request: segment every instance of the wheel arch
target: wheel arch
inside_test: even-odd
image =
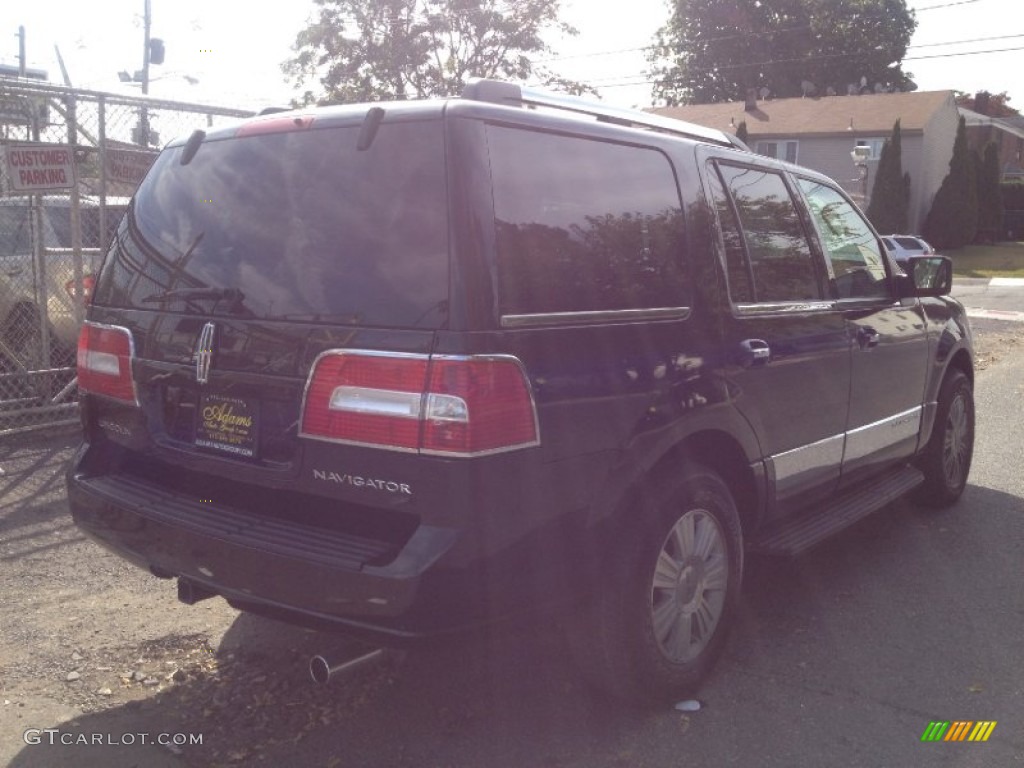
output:
[[[597,509],[592,523],[601,533],[597,540],[602,544],[616,540],[624,526],[633,523],[636,514],[641,513],[650,491],[667,477],[678,472],[688,462],[699,463],[718,474],[731,492],[739,514],[742,532],[746,535],[756,527],[762,518],[765,505],[767,480],[763,463],[756,459],[752,460],[739,439],[731,433],[720,428],[705,428],[688,434],[671,445],[643,465],[634,465],[634,471],[628,483],[624,483],[620,492],[604,495],[608,502]]]
[[[948,376],[950,371],[955,369],[961,371],[966,376],[973,387],[974,383],[974,368],[972,358],[967,349],[961,347],[952,357],[949,362],[943,377]]]

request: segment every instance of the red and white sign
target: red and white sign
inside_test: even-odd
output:
[[[118,182],[130,184],[134,187],[139,185],[153,163],[158,153],[144,150],[116,149],[107,146],[104,152],[107,178],[108,182]]]
[[[71,189],[75,183],[75,167],[73,151],[69,145],[53,144],[12,144],[5,147],[6,170],[10,184],[10,191],[17,193],[35,193]]]

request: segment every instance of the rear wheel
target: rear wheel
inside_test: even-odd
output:
[[[710,669],[721,650],[737,604],[742,574],[742,539],[738,514],[729,489],[717,474],[706,468],[692,464],[676,477],[663,484],[638,517],[627,522],[630,530],[621,540],[621,548],[609,554],[607,576],[593,605],[573,634],[573,645],[585,671],[595,684],[617,696],[641,703],[659,702],[680,696],[697,685]]]
[[[972,387],[968,378],[960,370],[953,370],[947,376],[940,389],[934,427],[929,443],[919,460],[918,465],[925,475],[925,482],[914,491],[914,500],[927,506],[942,507],[950,505],[957,501],[965,488],[973,454],[975,412]]]

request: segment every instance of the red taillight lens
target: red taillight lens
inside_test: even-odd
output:
[[[83,277],[82,285],[83,287],[83,301],[88,304],[92,297],[93,291],[95,284],[95,276],[90,274]],[[77,292],[75,280],[69,280],[65,286],[65,291],[74,298]]]
[[[306,437],[401,450],[450,455],[472,455],[537,445],[539,441],[534,404],[523,370],[515,358],[493,357],[452,358],[339,351],[325,353],[315,363],[307,385],[301,432]]]
[[[357,353],[325,353],[315,363],[307,386],[301,431],[304,436],[416,451],[418,447],[422,396],[426,380],[427,356],[398,357]]]
[[[137,404],[134,381],[131,366],[134,354],[131,334],[127,328],[95,324],[87,321],[82,326],[78,340],[77,363],[78,385],[80,391],[112,398],[126,403]]]
[[[304,130],[312,126],[315,118],[311,115],[291,115],[289,116],[270,116],[255,119],[240,126],[235,132],[235,136],[239,137]]]
[[[538,437],[533,401],[523,371],[516,360],[508,358],[478,358],[456,359],[434,358],[431,362],[430,379],[424,417],[423,452],[474,454],[535,445]]]

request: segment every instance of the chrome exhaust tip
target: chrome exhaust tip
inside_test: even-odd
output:
[[[387,654],[386,649],[380,648],[359,656],[332,665],[324,655],[316,655],[311,658],[309,664],[310,675],[314,683],[323,686],[336,677],[344,675],[366,666],[383,660]]]

